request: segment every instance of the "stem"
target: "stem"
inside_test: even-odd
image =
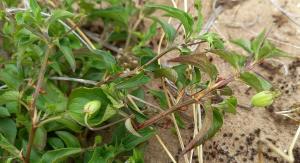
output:
[[[159,120],[176,111],[183,107],[190,105],[197,102],[204,97],[204,96],[218,88],[219,88],[226,85],[232,81],[234,80],[234,76],[230,76],[230,77],[215,84],[207,89],[201,91],[197,93],[196,92],[195,98],[192,98],[185,101],[181,103],[177,104],[171,108],[165,111],[166,112],[160,112],[162,113],[158,114],[150,119],[144,122],[137,127],[137,129],[142,129],[151,125]]]
[[[40,93],[40,89],[44,80],[44,76],[47,68],[47,64],[50,53],[53,46],[51,45],[49,45],[45,54],[40,70],[38,77],[37,86],[36,85],[35,91],[33,95],[33,100],[30,105],[29,110],[30,115],[32,123],[31,126],[31,130],[29,134],[29,138],[27,146],[25,161],[25,163],[29,163],[30,161],[30,156],[33,143],[35,134],[37,127],[38,120],[36,106],[36,102],[38,97]]]

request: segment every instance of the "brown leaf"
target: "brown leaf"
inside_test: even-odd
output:
[[[170,62],[177,62],[185,64],[189,64],[199,68],[201,68],[199,69],[205,72],[209,75],[211,79],[215,80],[218,73],[217,69],[216,68],[212,63],[210,63],[208,58],[205,53],[196,53],[198,54],[188,55],[181,56],[168,60]]]

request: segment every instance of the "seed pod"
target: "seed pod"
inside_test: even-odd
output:
[[[101,105],[101,102],[97,100],[92,100],[94,101],[91,101],[85,104],[84,107],[84,112],[90,116],[99,110]]]
[[[251,105],[257,107],[264,107],[268,106],[272,104],[274,99],[277,95],[277,93],[276,92],[268,91],[264,91],[260,92],[253,96],[251,100]]]

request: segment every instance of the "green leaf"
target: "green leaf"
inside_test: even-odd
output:
[[[272,89],[272,85],[267,81],[260,76],[257,75],[249,72],[245,72],[240,74],[240,79],[242,80],[248,85],[252,87],[258,92],[266,90],[270,90],[271,87]]]
[[[104,146],[95,148],[95,149],[93,153],[92,158],[87,162],[90,163],[108,163],[112,162],[113,158],[118,154],[118,151],[115,146],[111,145],[107,146],[106,145]]]
[[[237,101],[236,97],[229,97],[229,98],[222,101],[221,103],[217,104],[217,107],[220,109],[224,110],[226,112],[230,113],[234,113],[234,114],[236,113]]]
[[[10,114],[7,108],[0,106],[0,116],[1,118],[5,117],[9,117],[10,115]]]
[[[55,9],[57,10],[52,11],[52,13],[50,17],[49,18],[49,24],[51,24],[56,21],[60,19],[69,18],[73,16],[73,14],[67,11],[59,9]]]
[[[125,122],[125,126],[128,131],[132,134],[138,137],[142,137],[134,128],[133,126],[130,118],[128,118]]]
[[[84,120],[84,107],[88,102],[96,100],[101,101],[101,106],[98,112],[94,114],[93,115],[93,116],[88,119],[88,122],[90,126],[98,125],[105,121],[111,117],[116,114],[117,110],[123,105],[118,105],[119,101],[113,100],[113,98],[108,96],[101,88],[87,88],[81,87],[73,90],[69,97],[68,106],[68,113],[72,119],[73,119],[82,125],[85,125]]]
[[[19,100],[19,92],[15,91],[8,91],[4,92],[1,96],[0,94],[0,105],[3,104],[5,104],[11,102],[18,102]]]
[[[235,40],[231,40],[230,42],[240,47],[249,53],[252,54],[253,52],[251,48],[251,42],[249,40],[241,39],[237,39]]]
[[[133,151],[133,155],[128,159],[128,163],[144,163],[144,156],[142,152],[140,150],[134,149]]]
[[[117,145],[120,147],[120,149],[119,147],[120,152],[125,151],[129,151],[133,149],[138,145],[144,142],[152,137],[155,133],[155,131],[151,129],[147,128],[140,130],[139,129],[139,134],[143,136],[142,137],[138,137],[128,133],[128,132],[124,124],[121,124],[120,126],[116,128],[113,134],[113,140],[111,144],[116,146]]]
[[[257,60],[259,59],[259,53],[260,49],[262,46],[265,40],[266,35],[266,31],[264,29],[251,43],[251,48],[254,53],[254,57],[256,61]]]
[[[0,119],[0,132],[9,142],[13,144],[14,143],[16,138],[17,132],[16,124],[14,120],[7,118],[2,118],[4,119]]]
[[[55,137],[50,137],[52,138],[48,138],[48,140],[47,140],[49,144],[53,149],[58,149],[66,147],[64,146],[64,142],[60,139]]]
[[[33,11],[34,15],[36,18],[39,17],[40,13],[38,13],[42,10],[41,9],[37,1],[38,0],[29,0],[30,9]]]
[[[227,62],[236,69],[239,70],[244,66],[246,61],[246,57],[242,55],[236,53],[232,51],[221,50],[219,49],[217,50],[211,50],[212,53],[216,54],[221,57],[221,58]]]
[[[40,163],[59,163],[59,162],[71,157],[73,155],[74,155],[78,154],[82,152],[82,149],[80,148],[61,148],[63,149],[58,149],[50,151],[47,151],[42,157],[40,161]]]
[[[182,23],[185,29],[186,35],[189,37],[193,30],[193,21],[194,23],[192,16],[185,12],[179,9],[172,7],[164,5],[154,4],[146,4],[145,7],[148,8],[153,8],[162,10],[168,13],[166,15],[177,19]]]
[[[39,127],[39,129],[38,127],[35,133],[34,141],[34,145],[36,148],[37,149],[40,151],[41,151],[45,148],[47,140],[47,132],[43,127]]]
[[[201,39],[208,42],[209,43],[211,48],[216,49],[224,49],[224,42],[216,33],[212,33],[210,32],[208,33],[207,33],[201,36],[200,39]]]
[[[194,27],[194,32],[196,35],[199,34],[202,29],[203,24],[203,20],[202,7],[202,0],[195,0],[194,3],[195,8],[197,11],[197,20]]]
[[[19,157],[20,151],[12,144],[1,134],[0,135],[0,147],[5,150],[7,151],[12,155],[16,157]]]
[[[55,134],[64,141],[64,142],[66,146],[66,147],[71,148],[76,148],[78,147],[79,149],[80,145],[79,140],[74,136],[68,132],[64,131],[56,131]]]
[[[257,60],[268,59],[266,58],[281,57],[290,57],[290,56],[281,50],[275,47],[271,42],[266,40],[259,51],[259,53],[257,57]]]
[[[143,74],[145,73],[139,73],[139,74],[126,80],[121,82],[117,84],[116,88],[119,89],[126,89],[138,87],[147,83],[150,81],[150,77],[149,77],[145,75]]]
[[[53,83],[48,81],[49,82],[45,82],[43,89],[44,89],[46,93],[40,95],[37,100],[37,104],[38,108],[48,113],[52,113],[50,114],[62,112],[66,110],[67,104],[67,98],[60,89],[56,87]]]
[[[57,42],[54,44],[56,44],[64,55],[64,56],[69,64],[73,72],[75,72],[76,67],[76,63],[75,58],[73,54],[72,50],[68,45],[64,45],[64,43],[61,43]]]
[[[165,77],[175,83],[176,83],[178,76],[177,72],[173,69],[169,68],[161,68],[159,69],[154,71],[155,77]]]
[[[180,56],[176,58],[171,59],[168,61],[172,62],[176,62],[193,65],[193,66],[197,67],[202,71],[208,74],[212,80],[215,80],[218,74],[217,68],[213,64],[209,62],[208,57],[203,53],[197,53],[199,54],[188,55]]]
[[[159,103],[162,108],[168,108],[167,100],[164,92],[160,90],[158,90],[150,89],[149,91],[153,96],[159,100]]]
[[[153,20],[159,23],[163,29],[169,42],[173,42],[176,36],[176,29],[171,25],[163,20],[159,19],[156,17],[149,17]]]
[[[22,84],[23,79],[22,75],[19,72],[16,66],[12,64],[6,64],[5,67],[0,69],[0,81],[2,81],[10,88],[14,90],[18,90],[21,84]]]
[[[99,18],[99,17],[105,20],[110,20],[110,21],[107,22],[111,22],[111,20],[116,23],[117,24],[121,26],[123,26],[127,27],[128,26],[129,14],[129,10],[124,7],[117,7],[113,6],[115,7],[111,7],[103,9],[98,9],[91,12],[90,15],[91,18]]]

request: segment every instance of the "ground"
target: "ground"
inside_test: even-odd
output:
[[[296,59],[278,59],[276,60],[269,60],[255,70],[271,81],[276,89],[281,90],[282,94],[271,107],[264,109],[249,108],[239,107],[236,115],[226,115],[224,119],[224,124],[220,132],[218,132],[214,138],[206,142],[203,146],[203,158],[205,163],[238,162],[258,162],[258,153],[257,142],[260,136],[264,136],[272,142],[282,150],[287,150],[297,129],[298,125],[289,119],[278,115],[275,112],[288,109],[300,102],[300,91],[299,87],[300,69],[300,61]],[[298,0],[278,0],[278,4],[285,10],[295,15],[292,19],[299,23],[297,24],[290,20],[271,3],[272,0],[222,0],[222,4],[225,4],[225,11],[219,15],[211,30],[219,34],[227,41],[233,38],[252,38],[265,28],[269,32],[268,37],[272,42],[285,51],[294,56],[299,56],[300,48],[300,3]],[[148,144],[145,154],[146,163],[163,163],[172,162],[159,144],[154,136]],[[179,162],[184,162],[182,158],[178,156],[180,148],[176,135],[169,130],[171,129],[159,128],[159,135],[166,144],[173,156],[179,159]],[[236,97],[239,97],[239,105],[244,106],[249,105],[249,98],[254,92],[239,82],[230,84],[235,90]],[[265,146],[263,152],[265,162],[285,162],[282,158]],[[207,17],[212,13],[211,6],[211,1],[203,0],[204,13]],[[296,162],[300,162],[300,141],[297,141],[294,151]],[[193,131],[192,129],[185,129],[181,130],[186,144],[188,141]],[[229,71],[228,66],[220,60],[216,60],[219,66],[218,68],[224,72]],[[229,48],[238,50],[233,45],[228,43]],[[171,5],[171,2],[165,2]]]

